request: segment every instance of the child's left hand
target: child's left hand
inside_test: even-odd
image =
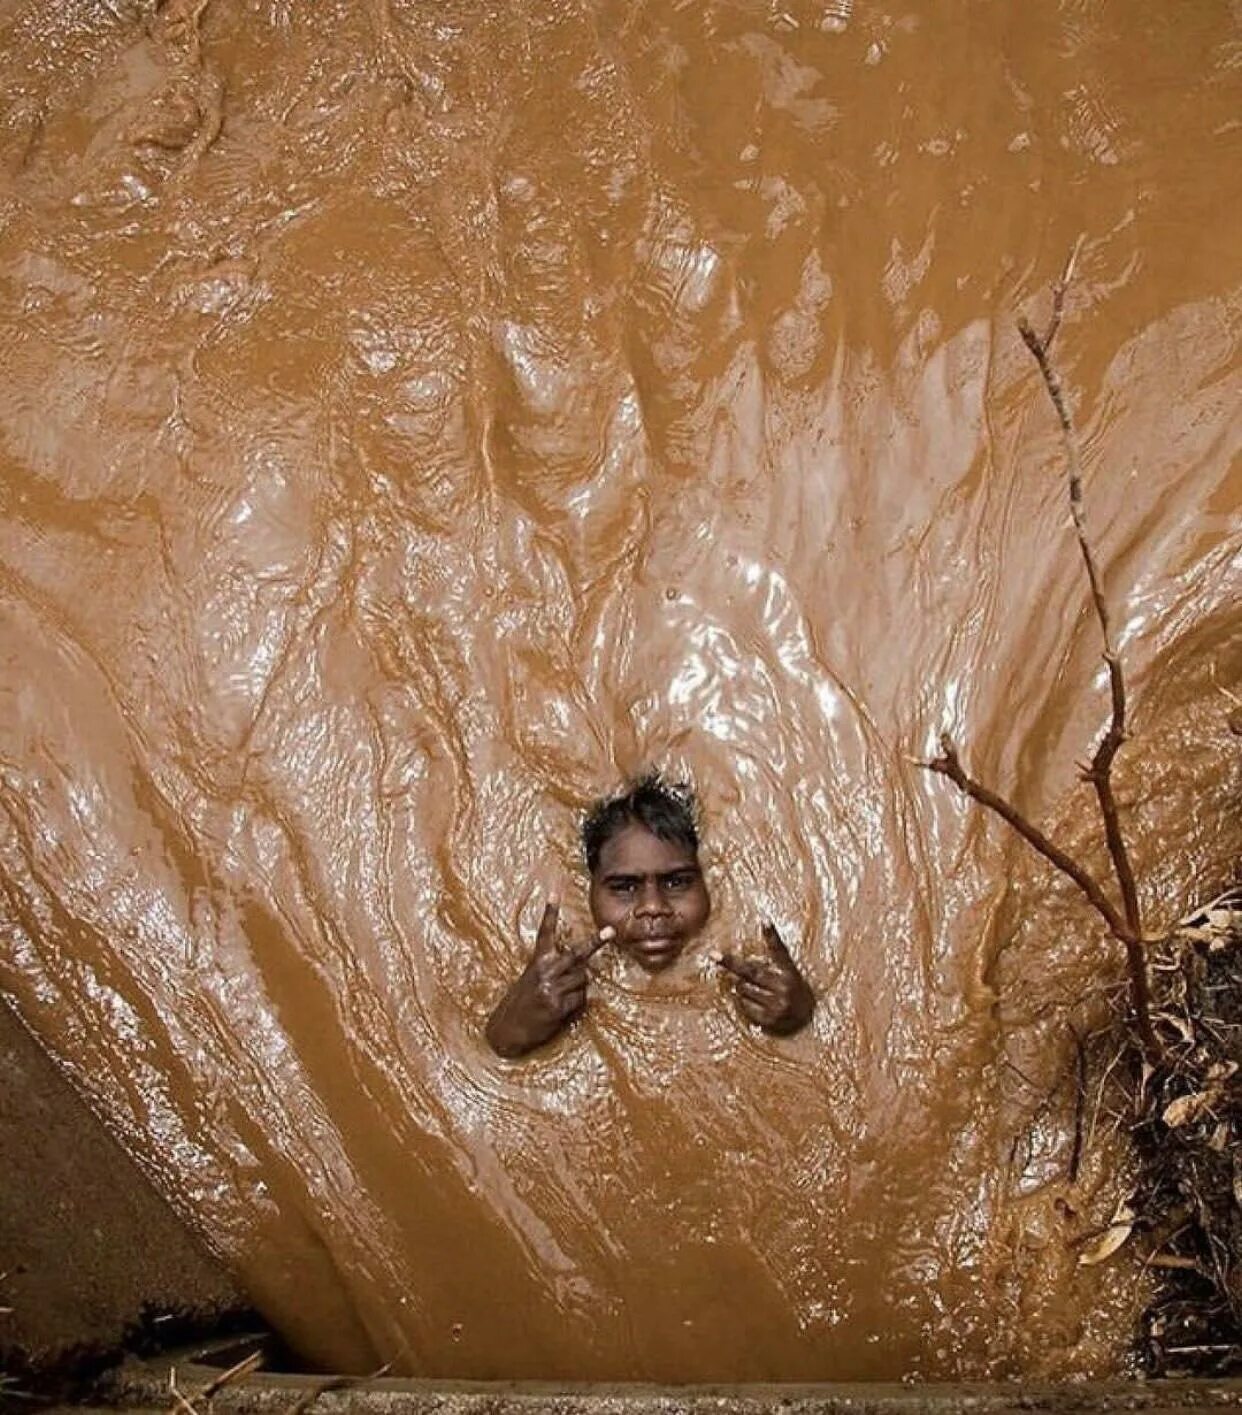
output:
[[[730,953],[723,954],[718,963],[736,979],[734,994],[740,1013],[750,1022],[773,1034],[785,1036],[798,1032],[810,1019],[815,1005],[814,995],[773,924],[764,925],[763,934],[767,957],[763,958],[739,958]]]

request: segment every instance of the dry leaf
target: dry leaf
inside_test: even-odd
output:
[[[1177,930],[1193,941],[1209,944],[1209,952],[1218,952],[1242,939],[1242,888],[1234,887],[1186,916],[1178,926]]]
[[[1097,1265],[1112,1256],[1131,1236],[1135,1214],[1127,1202],[1123,1201],[1119,1206],[1108,1228],[1094,1245],[1079,1255],[1078,1263],[1083,1266]]]
[[[1216,1098],[1216,1091],[1199,1091],[1177,1098],[1166,1107],[1161,1116],[1162,1121],[1171,1128],[1176,1128],[1194,1121],[1210,1108]]]
[[[1153,1014],[1153,1020],[1158,1020],[1166,1023],[1177,1032],[1185,1044],[1193,1044],[1195,1037],[1193,1029],[1186,1020],[1168,1011],[1161,1011]]]

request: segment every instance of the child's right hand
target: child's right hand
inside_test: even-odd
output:
[[[559,908],[558,900],[549,897],[537,934],[534,953],[526,968],[505,995],[489,1019],[485,1034],[490,1045],[501,1057],[517,1058],[552,1039],[584,1008],[588,978],[587,961],[614,936],[614,929],[605,928],[582,944],[560,948],[557,940]]]

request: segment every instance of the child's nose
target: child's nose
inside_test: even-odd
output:
[[[636,913],[643,915],[661,914],[669,912],[667,903],[657,883],[653,881],[643,885],[640,892]]]

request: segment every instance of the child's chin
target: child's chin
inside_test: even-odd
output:
[[[666,970],[678,961],[682,953],[682,947],[677,948],[652,954],[645,953],[637,949],[630,949],[630,955],[640,968],[652,975]]]

